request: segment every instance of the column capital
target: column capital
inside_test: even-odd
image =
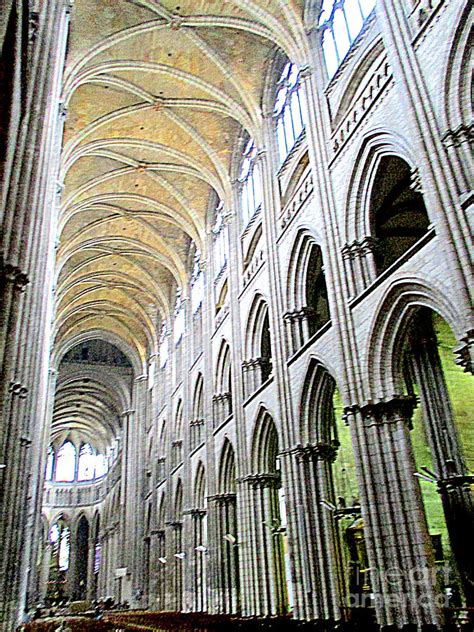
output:
[[[147,380],[147,376],[146,374],[142,374],[142,375],[137,376],[134,381],[137,383],[139,383]]]
[[[236,502],[236,492],[226,492],[208,496],[207,501],[216,503],[218,505],[224,505],[231,504]]]
[[[243,482],[249,484],[249,486],[255,489],[260,488],[260,489],[267,488],[275,488],[277,489],[281,487],[281,477],[279,473],[275,472],[276,473],[261,473],[248,475],[237,480],[239,482]]]
[[[324,442],[319,442],[314,444],[298,445],[290,451],[296,456],[297,460],[305,462],[314,461],[320,461],[332,463],[336,460],[338,451],[340,444],[336,439],[328,443]]]
[[[123,411],[122,410],[121,416],[124,417],[134,414],[136,412],[135,409],[127,409]]]
[[[370,401],[363,405],[348,406],[343,410],[346,415],[358,412],[362,415],[364,425],[367,427],[384,424],[393,424],[402,420],[408,423],[411,429],[411,419],[416,403],[415,397],[404,395],[399,395],[390,400],[383,400],[376,402]]]

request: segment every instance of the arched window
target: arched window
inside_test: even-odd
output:
[[[55,480],[58,482],[71,482],[75,480],[76,466],[76,449],[70,441],[66,441],[61,447],[58,452],[55,476]]]
[[[284,316],[288,328],[290,353],[295,353],[307,340],[327,323],[330,317],[327,287],[326,285],[321,248],[316,243],[314,239],[304,231],[300,231],[294,245],[290,261],[288,285],[288,305],[289,309]]]
[[[78,466],[78,470],[77,481],[88,481],[94,479],[95,471],[96,459],[94,451],[89,443],[86,443],[81,446],[79,453]]]
[[[268,380],[272,372],[272,351],[270,325],[268,307],[265,301],[261,296],[257,296],[254,301],[249,316],[246,332],[246,359],[243,363],[244,384],[246,397],[250,396],[259,386]]]
[[[294,146],[302,131],[305,125],[304,105],[302,99],[302,87],[300,83],[300,75],[298,67],[294,64],[288,62],[285,66],[278,83],[279,87],[276,98],[274,108],[274,116],[276,119],[277,135],[280,163],[284,161]]]
[[[257,422],[252,443],[252,474],[246,478],[251,497],[250,520],[254,541],[251,563],[257,577],[261,578],[260,588],[261,592],[261,611],[268,615],[283,615],[289,610],[288,591],[289,578],[286,574],[287,564],[285,560],[285,532],[280,511],[282,501],[279,490],[282,483],[277,461],[279,446],[278,434],[274,422],[268,413],[263,412]]]
[[[53,476],[54,466],[54,451],[52,446],[50,445],[48,449],[47,458],[46,470],[45,475],[45,480],[47,481],[51,481]]]
[[[362,29],[366,20],[375,6],[375,0],[324,0],[318,25],[322,35],[322,44],[327,70],[330,77],[334,75],[349,51],[354,41]]]
[[[221,454],[218,477],[218,488],[221,500],[217,504],[216,522],[218,530],[217,546],[219,547],[219,554],[216,561],[219,566],[217,577],[219,588],[218,595],[220,612],[229,613],[234,613],[239,610],[240,596],[239,586],[238,541],[238,529],[236,503],[237,494],[235,456],[232,445],[228,439],[225,439]]]
[[[245,228],[260,208],[262,203],[262,188],[260,170],[256,162],[258,150],[253,139],[249,139],[243,153],[243,159],[239,176],[239,180],[242,184],[241,205],[242,219]]]
[[[225,420],[228,416],[232,414],[232,377],[231,356],[230,347],[224,339],[221,344],[217,359],[216,373],[215,378],[215,394],[213,398],[214,420],[214,426],[216,427]]]
[[[222,201],[220,201],[216,208],[215,221],[212,231],[214,239],[214,279],[220,276],[225,268],[227,263],[228,241],[228,230],[225,222],[224,213],[224,205]]]
[[[430,222],[422,194],[413,178],[413,172],[405,161],[397,156],[387,155],[382,158],[374,178],[370,199],[371,233],[377,240],[377,246],[374,253],[376,266],[378,275],[384,271],[413,246],[428,230]]]

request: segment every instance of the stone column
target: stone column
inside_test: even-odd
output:
[[[253,614],[260,616],[283,615],[287,609],[287,601],[284,563],[281,538],[278,504],[278,492],[281,482],[279,474],[251,474],[244,478],[244,482],[249,486],[251,507],[253,516],[250,525],[251,564],[255,570],[253,578],[254,608]]]
[[[441,626],[442,618],[437,592],[432,550],[419,485],[414,475],[416,468],[410,438],[411,419],[414,401],[410,398],[400,397],[389,401],[346,409],[352,435],[362,501],[362,513],[371,572],[370,577],[373,589],[377,618],[380,625],[401,628],[406,625],[415,624],[422,628]]]
[[[146,457],[145,443],[148,409],[147,403],[148,397],[148,384],[147,375],[142,375],[135,378],[134,400],[135,406],[135,413],[133,427],[129,427],[130,450],[127,450],[127,460],[130,459],[131,474],[130,487],[128,493],[132,495],[132,499],[128,499],[130,512],[130,544],[132,551],[132,563],[130,569],[132,573],[132,600],[137,608],[143,605],[137,594],[144,595],[145,579],[143,575],[144,566],[144,527],[145,517],[144,484]]]
[[[433,459],[433,466],[438,479],[438,489],[442,502],[452,550],[456,561],[467,606],[474,606],[474,542],[471,536],[474,531],[474,508],[472,492],[470,486],[474,481],[474,476],[469,476],[461,449],[461,445],[439,355],[435,333],[423,319],[415,329],[411,342],[411,353],[415,380],[419,387],[425,431]]]
[[[236,614],[240,612],[240,598],[238,552],[238,532],[236,518],[236,493],[222,493],[209,498],[213,518],[215,525],[215,547],[213,551],[217,561],[215,568],[218,600],[217,613]]]
[[[345,596],[341,572],[341,558],[337,530],[333,515],[326,507],[334,501],[334,493],[332,477],[332,465],[337,455],[338,442],[297,445],[282,456],[287,460],[291,460],[296,480],[294,504],[296,505],[297,525],[296,545],[294,555],[298,560],[298,565],[301,570],[300,580],[296,586],[295,605],[295,618],[302,619],[335,621],[341,618],[341,608]]]
[[[166,604],[166,565],[167,561],[166,556],[166,550],[165,529],[159,529],[155,532],[156,536],[155,543],[156,550],[155,554],[156,566],[156,582],[155,587],[156,603],[151,605],[152,609],[165,610]]]

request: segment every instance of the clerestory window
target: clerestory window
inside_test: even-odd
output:
[[[78,468],[78,472],[77,481],[88,481],[94,479],[95,471],[95,464],[96,458],[93,449],[89,443],[86,443],[81,446],[79,453]]]
[[[58,482],[71,482],[75,480],[76,466],[76,449],[70,441],[66,441],[61,447],[58,452],[55,476],[55,480]]]
[[[298,67],[294,64],[288,62],[285,66],[278,82],[279,87],[277,93],[274,108],[274,116],[276,120],[277,139],[280,161],[282,164],[293,148],[304,128],[305,124],[305,118],[303,96],[303,88],[300,82],[300,73]]]
[[[349,51],[354,41],[358,36],[375,5],[376,0],[324,0],[319,20],[319,26],[322,36],[322,43],[325,61],[329,76],[332,78]]]

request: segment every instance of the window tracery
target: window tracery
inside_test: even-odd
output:
[[[302,98],[302,94],[303,88],[300,82],[300,72],[296,64],[288,62],[285,66],[278,82],[279,87],[276,96],[273,114],[276,120],[277,139],[280,162],[283,163],[303,131],[305,124],[304,104]]]
[[[375,5],[375,0],[324,0],[319,20],[319,27],[322,37],[322,44],[325,61],[329,77],[332,78],[349,51],[353,43],[359,34]]]

